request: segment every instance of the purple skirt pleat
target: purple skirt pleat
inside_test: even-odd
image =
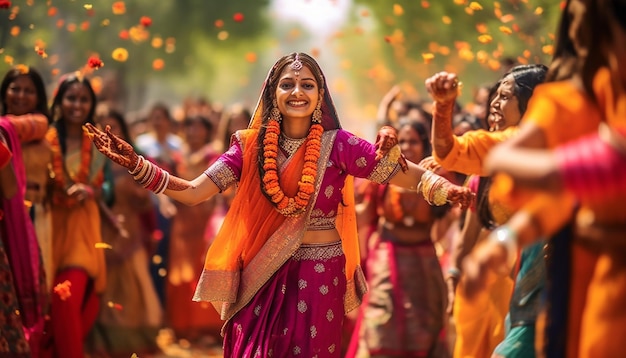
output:
[[[344,296],[346,291],[345,260],[340,242],[329,244],[302,245],[296,252],[272,277],[259,291],[248,305],[238,312],[224,327],[224,357],[321,357],[338,358],[341,354],[342,323],[344,316]]]

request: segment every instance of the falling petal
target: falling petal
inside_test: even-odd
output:
[[[238,12],[233,15],[233,20],[237,22],[242,22],[244,19],[244,15],[242,13]]]
[[[513,31],[509,27],[505,26],[500,26],[499,29],[502,33],[509,35],[512,34]]]
[[[13,26],[10,31],[11,36],[16,37],[20,34],[21,30],[19,26]]]
[[[229,35],[230,34],[226,31],[220,31],[217,36],[218,40],[224,41],[224,40],[228,39]]]
[[[220,28],[224,26],[224,21],[220,19],[219,19],[214,22],[214,25],[216,28]]]
[[[120,62],[125,62],[128,58],[129,54],[127,49],[123,48],[116,48],[112,53],[112,58],[117,61]]]
[[[479,36],[478,37],[478,41],[483,44],[487,44],[491,42],[492,42],[493,39],[491,35],[487,34],[483,34]]]
[[[113,248],[110,244],[99,242],[101,243],[95,243],[95,248],[100,249],[111,249]]]
[[[471,2],[468,7],[475,11],[479,11],[483,9],[482,5],[481,5],[477,2]]]
[[[253,63],[257,61],[257,57],[256,53],[252,52],[247,52],[245,56],[246,61],[250,63]]]
[[[161,37],[157,36],[156,36],[152,39],[151,44],[151,46],[154,48],[161,48],[163,45],[163,40]]]
[[[486,24],[484,23],[478,23],[477,25],[476,23],[476,28],[479,33],[483,34],[488,32],[488,28]]]
[[[154,60],[153,59],[152,67],[154,70],[159,71],[163,69],[165,65],[165,63],[163,59],[158,58]]]
[[[58,284],[54,287],[53,292],[59,296],[61,300],[65,301],[66,300],[70,297],[71,297],[71,283],[68,279],[63,282]]]
[[[141,26],[146,27],[146,28],[151,26],[152,24],[152,20],[150,17],[146,16],[142,16],[139,22]]]
[[[114,15],[121,15],[125,13],[126,11],[125,3],[122,1],[117,1],[112,4],[112,11]]]
[[[483,50],[481,50],[476,53],[476,61],[481,64],[485,64],[488,60],[488,56],[489,57],[487,52]]]
[[[84,8],[87,10],[91,10],[93,7],[93,5],[91,4],[84,4]]]
[[[449,16],[443,16],[442,18],[442,22],[447,25],[451,24],[452,20]]]
[[[500,19],[503,23],[507,23],[513,21],[515,19],[514,15],[510,14],[509,14],[498,17],[500,18]]]
[[[58,8],[53,6],[51,7],[49,7],[47,13],[48,16],[51,17],[55,16],[58,12]]]
[[[534,14],[537,15],[541,15],[543,13],[543,9],[542,7],[538,7],[534,10]]]
[[[433,53],[422,53],[422,57],[425,64],[428,64],[432,62],[432,61],[435,57]]]
[[[554,49],[553,45],[546,45],[542,47],[542,52],[547,55],[553,55],[554,53]]]
[[[430,3],[427,1],[423,0],[422,2],[421,0],[421,4],[422,8],[426,9],[430,8]]]
[[[404,10],[402,6],[398,4],[394,4],[393,7],[393,12],[395,16],[400,16],[404,14]]]

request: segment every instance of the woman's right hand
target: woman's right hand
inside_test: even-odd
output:
[[[138,162],[139,158],[130,144],[110,132],[110,126],[106,126],[105,131],[100,130],[91,124],[88,123],[83,126],[83,130],[86,131],[89,137],[100,152],[116,163],[130,170],[134,170]]]
[[[425,80],[425,85],[426,89],[434,100],[441,103],[453,103],[456,99],[458,95],[459,85],[459,81],[456,73],[440,72]]]

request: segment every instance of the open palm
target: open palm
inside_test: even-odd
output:
[[[110,126],[106,126],[104,131],[101,130],[89,123],[86,123],[83,127],[94,144],[99,151],[116,163],[129,169],[130,170],[134,169],[138,161],[138,156],[131,145],[114,134],[110,130]]]

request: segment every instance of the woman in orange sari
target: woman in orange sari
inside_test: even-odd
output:
[[[237,183],[238,190],[220,231],[209,249],[194,300],[212,302],[226,322],[223,328],[225,357],[297,355],[340,358],[343,317],[345,313],[357,307],[366,288],[360,265],[350,176],[363,177],[381,183],[392,183],[415,191],[421,179],[421,191],[431,203],[440,205],[448,201],[467,205],[474,197],[466,190],[402,158],[394,128],[382,127],[376,146],[341,129],[325,79],[317,62],[305,53],[293,53],[280,58],[271,69],[264,84],[260,99],[248,129],[235,133],[230,149],[202,174],[191,181],[172,176],[137,155],[130,146],[108,132],[103,132],[90,125],[86,127],[98,148],[112,159],[128,168],[133,176],[149,189],[160,192],[189,205],[195,205]]]
[[[623,355],[623,343],[617,338],[626,335],[626,315],[622,309],[626,294],[626,254],[623,238],[626,228],[626,213],[623,209],[626,192],[615,189],[613,195],[600,199],[583,195],[577,198],[570,192],[551,192],[541,196],[514,186],[509,177],[501,176],[497,188],[502,197],[522,207],[509,221],[507,231],[477,251],[473,261],[477,268],[475,278],[482,273],[505,265],[517,245],[525,246],[540,236],[550,236],[569,220],[568,230],[550,240],[548,314],[544,351],[550,357],[619,357]],[[623,128],[626,120],[626,3],[622,0],[571,0],[566,3],[559,30],[555,56],[548,77],[554,82],[539,86],[520,127],[519,135],[504,144],[494,156],[520,149],[550,149],[596,132],[602,122],[614,128]],[[536,212],[547,208],[566,214],[562,220],[547,220]],[[493,158],[492,169],[501,167]]]

